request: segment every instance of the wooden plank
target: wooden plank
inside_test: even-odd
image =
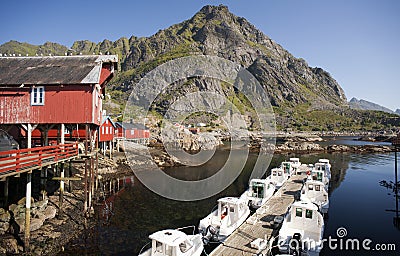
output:
[[[305,175],[293,175],[270,199],[251,216],[236,230],[226,239],[224,243],[219,245],[216,249],[211,252],[209,256],[222,256],[245,255],[252,256],[261,252],[256,249],[250,247],[250,243],[258,238],[264,239],[270,241],[273,236],[274,229],[273,226],[273,220],[276,216],[285,214],[290,206],[294,201],[294,195],[300,191],[302,187]]]
[[[82,179],[79,177],[54,177],[49,179],[51,180],[66,181],[79,181]]]

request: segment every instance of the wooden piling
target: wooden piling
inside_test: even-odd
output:
[[[31,178],[32,172],[28,172],[27,175],[26,194],[25,216],[25,221],[24,240],[24,248],[26,253],[29,253],[30,243],[30,218],[31,198]]]
[[[5,182],[4,185],[4,207],[5,209],[8,205],[8,200],[9,184],[9,177],[6,177],[4,181]]]
[[[64,185],[64,179],[63,181],[64,175],[64,163],[61,163],[60,166],[60,179],[61,177],[60,184],[59,202],[59,213],[58,217],[61,218],[63,217],[63,203]]]
[[[398,190],[398,169],[397,154],[397,150],[398,144],[395,144],[395,191],[396,199],[396,218],[399,219],[399,213]]]

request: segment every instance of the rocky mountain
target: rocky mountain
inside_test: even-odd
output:
[[[364,110],[370,110],[381,111],[389,113],[394,113],[393,111],[387,108],[375,103],[365,100],[362,99],[358,100],[358,99],[353,97],[349,102],[349,106],[353,109]]]
[[[106,53],[119,54],[121,62],[121,72],[118,81],[114,83],[115,88],[122,90],[128,90],[145,73],[159,64],[174,58],[195,54],[201,54],[216,55],[241,64],[260,79],[271,95],[271,99],[274,106],[293,105],[310,101],[320,104],[339,105],[346,103],[346,98],[342,89],[334,79],[326,72],[318,68],[310,68],[304,60],[296,58],[256,28],[245,19],[231,14],[226,6],[205,6],[190,19],[160,31],[148,38],[122,38],[114,42],[106,40],[100,43],[95,43],[88,41],[76,41],[69,50],[65,46],[49,43],[39,46],[34,46],[13,41],[0,46],[0,53],[35,54],[64,54],[68,52],[78,54]]]
[[[219,6],[205,6],[190,19],[174,25],[151,36],[139,38],[132,36],[128,39],[124,37],[113,42],[108,40],[98,43],[87,41],[76,41],[70,48],[52,43],[37,46],[12,41],[0,46],[0,53],[9,55],[14,53],[23,55],[68,54],[118,54],[120,69],[116,78],[112,81],[110,93],[112,101],[106,103],[107,111],[113,113],[121,113],[129,93],[136,84],[146,73],[161,64],[173,59],[185,56],[204,54],[218,56],[240,64],[253,74],[268,93],[270,101],[274,108],[279,129],[293,128],[297,130],[312,130],[347,129],[349,125],[358,124],[357,128],[366,127],[366,122],[361,126],[365,113],[349,110],[347,100],[343,90],[331,75],[322,69],[310,67],[305,60],[296,58],[281,46],[263,33],[245,19],[230,13],[227,6]],[[194,78],[187,81],[181,81],[158,98],[153,109],[162,114],[171,103],[185,93],[210,89],[235,99],[235,104],[246,116],[247,110],[246,101],[231,87],[216,80]],[[379,117],[368,119],[371,125],[379,125],[387,119]]]
[[[400,115],[400,109],[396,109],[395,113],[399,115]]]

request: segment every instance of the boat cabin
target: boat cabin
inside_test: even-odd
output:
[[[310,239],[314,241],[321,241],[324,229],[324,219],[320,212],[318,211],[318,207],[314,204],[310,202],[298,201],[291,205],[284,220],[280,234],[280,236],[285,235],[282,233],[286,233],[285,236],[291,236],[296,233],[300,233],[303,239]]]
[[[264,179],[252,179],[250,183],[249,189],[250,193],[250,197],[262,199],[266,197],[266,195],[267,191],[273,187],[275,188],[273,184],[271,182]]]
[[[271,171],[271,175],[268,177],[271,182],[274,183],[277,188],[281,187],[286,180],[287,180],[288,176],[284,171],[283,169],[279,168],[273,168]]]
[[[187,236],[184,232],[177,230],[169,229],[167,230],[159,231],[149,236],[152,241],[152,245],[151,250],[139,255],[158,256],[183,256],[200,255],[202,250],[202,244],[200,235],[198,235],[198,239],[194,241],[189,238],[197,236]]]
[[[325,188],[325,184],[319,181],[311,180],[307,180],[304,185],[301,191],[301,195],[300,199],[304,201],[309,201],[317,205],[322,213],[326,213],[328,211],[329,205],[328,191]]]
[[[229,216],[230,221],[235,223],[246,210],[248,208],[245,201],[235,197],[226,197],[218,200],[218,215],[216,216],[220,216],[221,221],[222,220],[226,217]]]
[[[330,167],[331,166],[330,163],[329,159],[319,159],[318,163],[319,162],[320,163],[324,163],[328,165]]]
[[[281,167],[288,176],[291,176],[294,172],[295,171],[292,165],[292,162],[282,162],[281,165]]]
[[[289,160],[292,164],[292,166],[296,168],[300,166],[301,164],[300,159],[298,158],[290,158]]]

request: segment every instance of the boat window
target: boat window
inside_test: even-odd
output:
[[[318,181],[322,181],[322,173],[318,172],[320,173],[317,173],[317,179]]]
[[[276,176],[277,172],[276,174],[276,171],[273,171],[272,174],[274,176]]]
[[[179,248],[182,253],[185,253],[191,249],[193,245],[192,245],[187,241],[184,242],[180,244],[179,243]]]
[[[280,170],[278,173],[278,176],[282,176],[282,172]]]
[[[230,206],[230,212],[234,212],[234,206]]]
[[[254,183],[253,186],[253,195],[251,196],[259,198],[263,198],[264,189],[263,184],[259,183]]]
[[[313,185],[309,184],[311,185],[308,185],[308,189],[311,190],[313,190]]]
[[[156,242],[156,247],[155,251],[159,253],[162,253],[163,251],[163,244],[161,242],[157,241]]]
[[[165,245],[165,255],[168,256],[172,256],[173,254],[172,255],[173,251],[173,247],[168,245]]]
[[[312,219],[312,210],[306,209],[306,218]]]
[[[320,185],[315,185],[315,189],[316,191],[320,191]]]
[[[296,217],[302,217],[302,208],[296,208]]]

